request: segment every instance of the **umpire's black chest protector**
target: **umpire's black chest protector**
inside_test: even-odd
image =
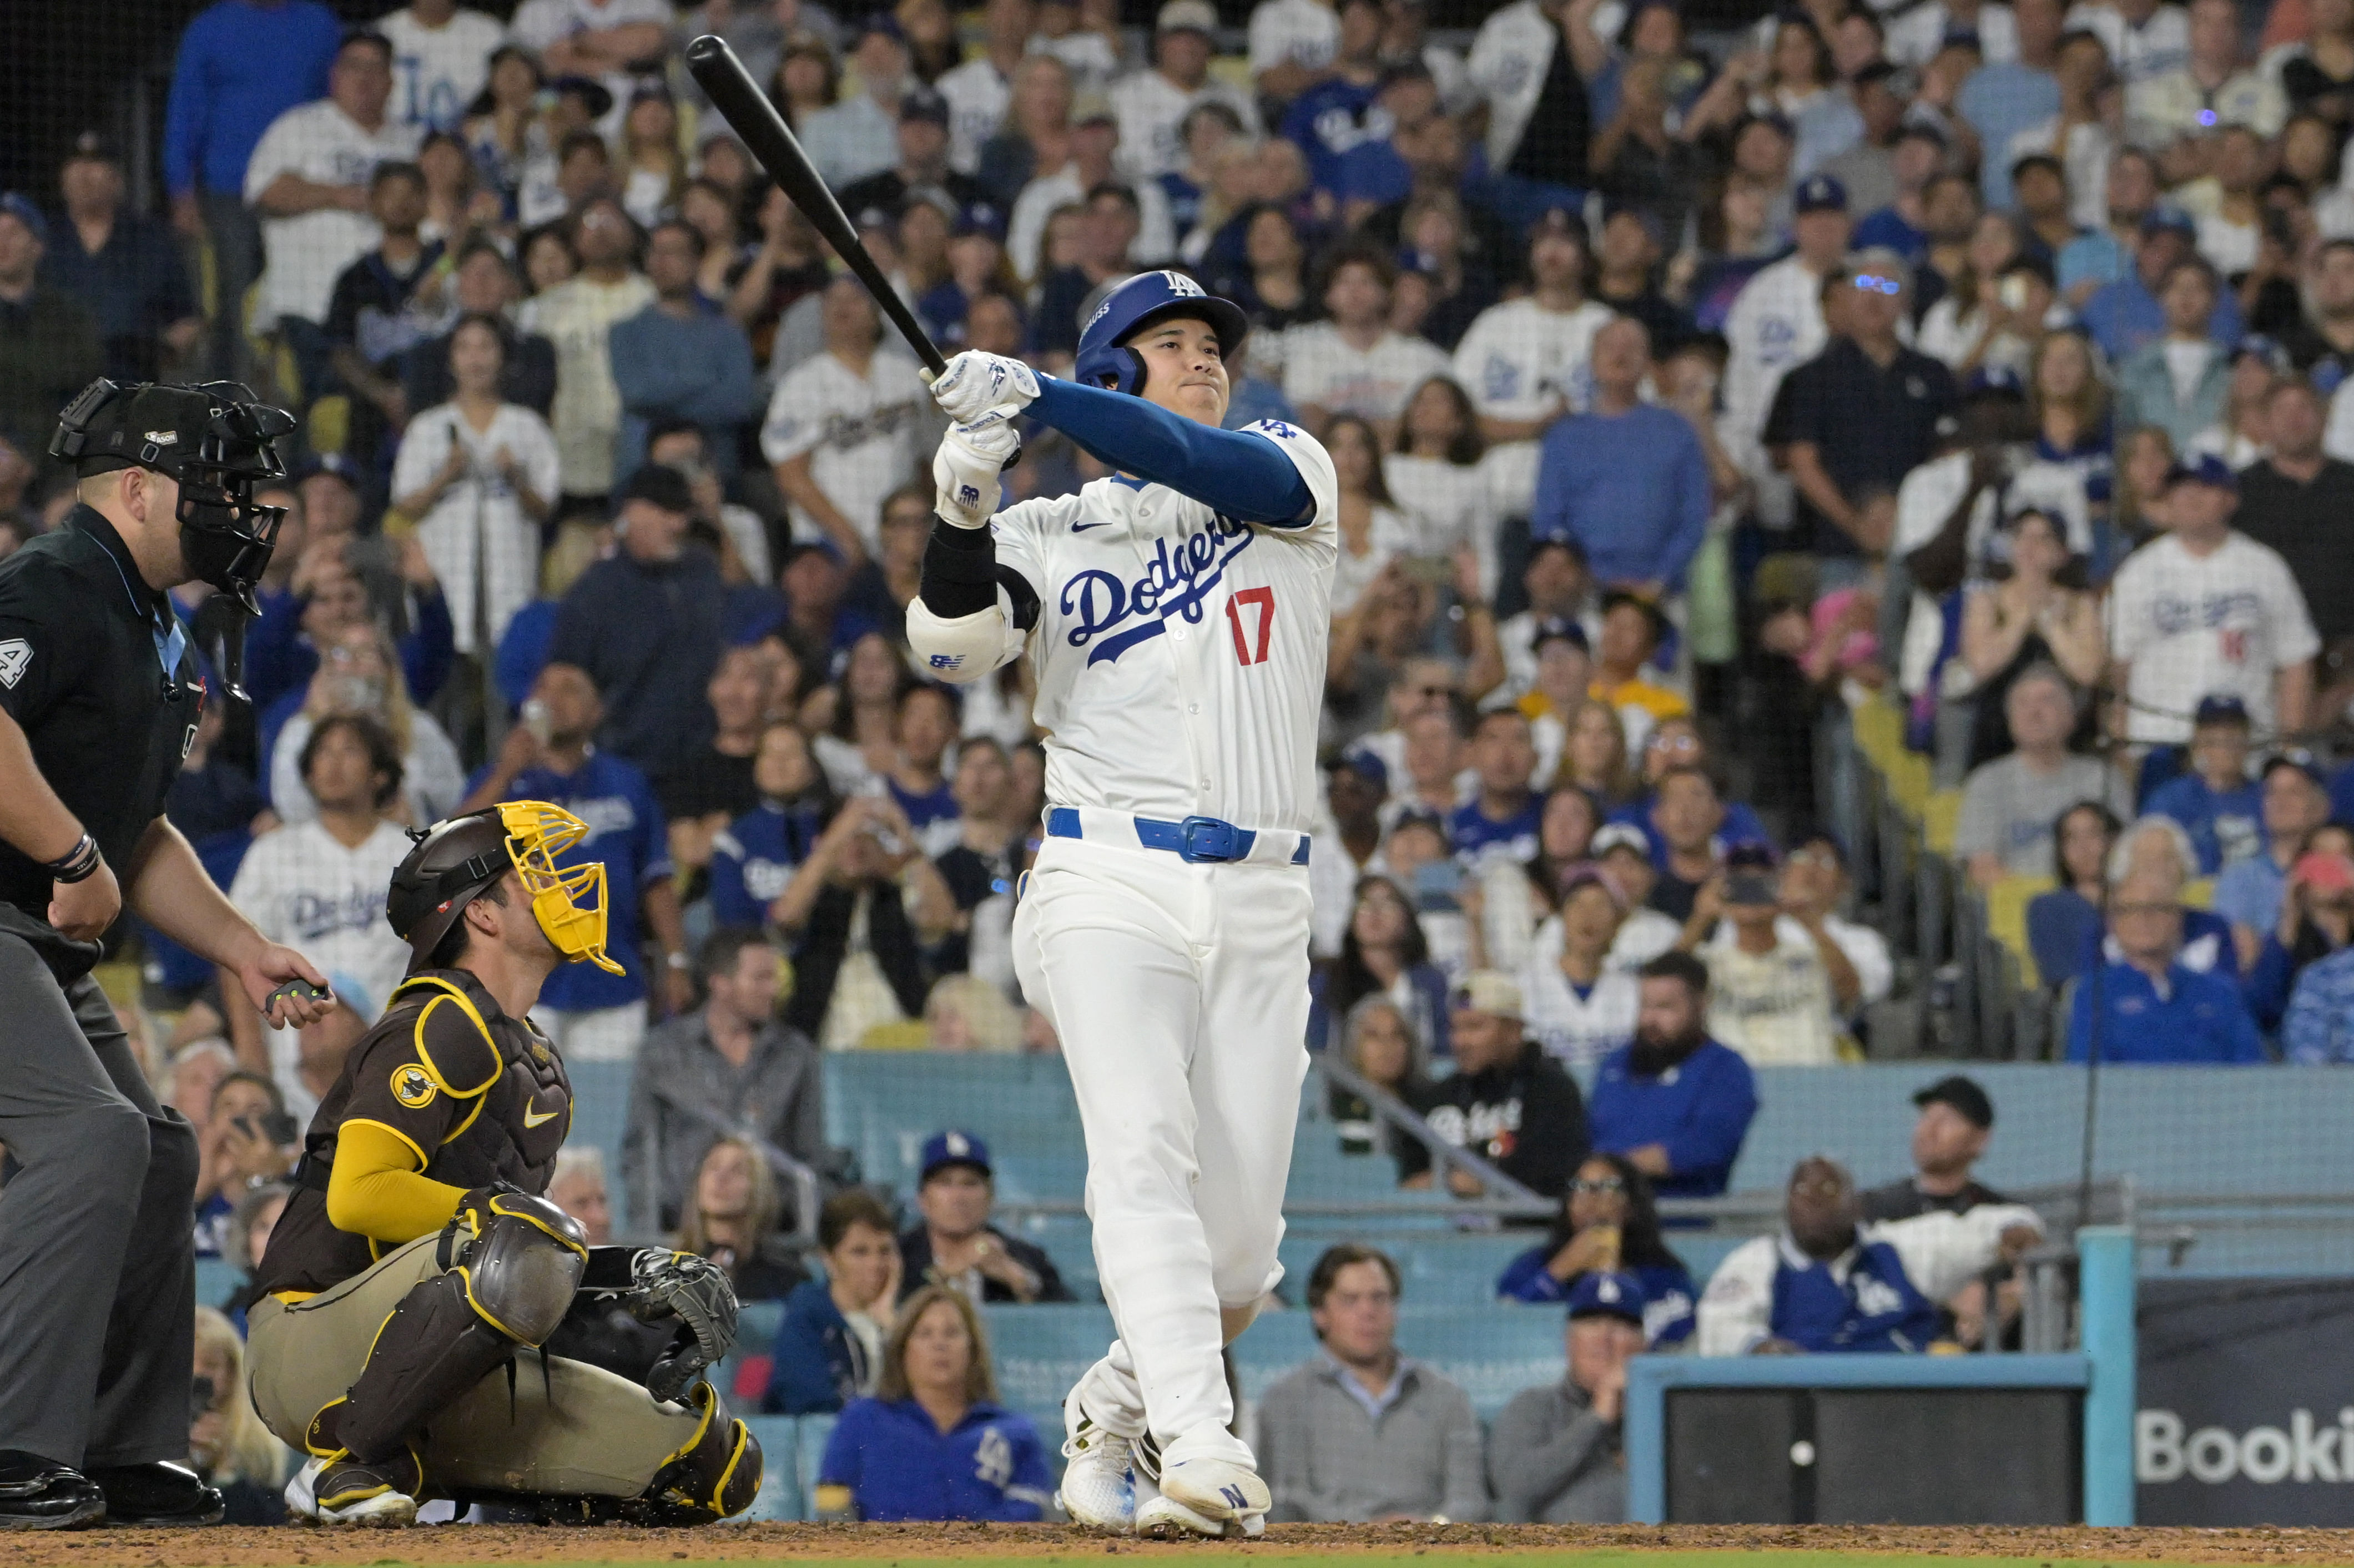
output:
[[[167,594],[148,588],[113,524],[88,506],[77,506],[60,528],[33,539],[0,564],[0,704],[23,728],[42,777],[94,838],[109,863],[120,872],[156,817],[192,744],[207,685]],[[50,874],[16,848],[0,841],[0,900],[43,919],[53,892]]]

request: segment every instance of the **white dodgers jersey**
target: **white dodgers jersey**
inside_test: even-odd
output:
[[[1337,480],[1325,449],[1298,427],[1266,419],[1246,429],[1280,445],[1306,480],[1314,501],[1313,517],[1295,524],[1246,524],[1161,484],[1118,478],[1091,482],[1077,495],[1017,503],[992,520],[996,562],[1019,573],[1039,595],[1039,618],[1027,641],[1036,674],[1035,721],[1047,734],[1046,797],[1056,805],[1105,808],[1164,821],[1208,815],[1250,829],[1311,830],[1318,799],[1314,758],[1324,683],[1337,541]]]

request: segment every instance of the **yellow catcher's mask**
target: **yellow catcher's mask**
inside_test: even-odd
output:
[[[623,967],[606,953],[608,917],[605,866],[599,862],[562,869],[556,859],[588,835],[588,825],[565,809],[545,801],[525,800],[501,804],[495,809],[507,834],[506,848],[541,929],[557,952],[568,961],[585,959],[613,974],[623,974]]]

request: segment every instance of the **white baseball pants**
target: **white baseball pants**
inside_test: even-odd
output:
[[[1220,1307],[1248,1307],[1280,1278],[1281,1209],[1304,1074],[1311,900],[1306,868],[1275,864],[1187,863],[1172,853],[1052,837],[1041,848],[1014,922],[1015,961],[1025,996],[1055,1024],[1076,1090],[1089,1158],[1086,1198],[1101,1284],[1119,1334],[1109,1360],[1136,1369],[1150,1434],[1164,1446],[1198,1426],[1228,1427],[1235,1415],[1222,1370]]]

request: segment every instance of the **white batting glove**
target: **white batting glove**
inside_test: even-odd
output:
[[[993,413],[1005,420],[1019,412],[1040,394],[1036,374],[1022,360],[976,351],[965,351],[955,355],[929,387],[937,402],[954,422],[970,425]]]
[[[936,484],[936,509],[939,516],[958,527],[983,528],[996,511],[1001,495],[1000,475],[1019,453],[1020,441],[1010,422],[997,418],[979,425],[957,424],[949,429],[936,452],[931,468]]]

